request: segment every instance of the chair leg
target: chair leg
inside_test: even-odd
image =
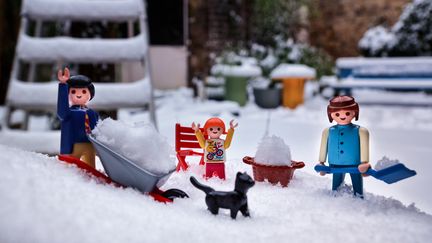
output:
[[[205,165],[204,156],[204,154],[201,158],[201,159],[199,163],[199,165]]]
[[[177,155],[178,162],[176,170],[177,172],[181,170],[187,171],[186,170],[188,169],[188,165],[185,160],[186,156],[183,156]]]

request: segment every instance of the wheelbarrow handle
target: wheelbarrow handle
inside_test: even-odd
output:
[[[304,167],[305,165],[305,163],[300,161],[292,161],[292,162],[291,166],[295,169],[299,169]]]
[[[243,159],[243,162],[250,165],[254,163],[254,158],[249,156],[245,156]]]

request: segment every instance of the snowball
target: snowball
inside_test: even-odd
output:
[[[170,157],[172,149],[164,137],[159,134],[151,124],[133,125],[122,121],[118,121],[108,118],[99,122],[93,132],[97,140],[110,148],[126,157],[138,166],[153,173],[167,173],[175,168],[175,161]]]
[[[399,160],[395,159],[396,160],[392,160],[385,156],[382,159],[377,162],[374,168],[376,171],[381,170],[392,166],[400,163]]]
[[[262,164],[271,165],[284,165],[291,166],[291,155],[289,146],[285,144],[284,140],[277,136],[274,135],[270,136],[265,136],[261,141],[258,147],[257,151],[255,155],[255,162]]]
[[[299,64],[280,64],[272,71],[270,75],[272,79],[283,78],[292,77],[311,78],[315,78],[316,74],[316,70],[312,68],[305,65]]]

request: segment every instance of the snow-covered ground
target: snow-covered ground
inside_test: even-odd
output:
[[[371,135],[371,159],[372,165],[384,156],[398,160],[418,172],[417,176],[389,185],[369,177],[365,179],[365,200],[353,198],[347,188],[336,195],[332,195],[330,176],[320,177],[312,170],[317,160],[322,129],[329,126],[325,111],[327,101],[320,98],[309,98],[306,104],[293,111],[282,108],[270,111],[262,110],[252,104],[238,110],[238,117],[224,111],[220,106],[233,107],[229,104],[201,103],[191,98],[189,90],[177,90],[157,102],[159,131],[174,145],[174,126],[176,122],[189,126],[194,121],[202,124],[211,116],[219,116],[227,122],[234,117],[239,123],[232,144],[227,153],[227,181],[214,179],[204,182],[220,190],[232,190],[235,172],[246,171],[252,175],[251,167],[241,162],[245,155],[253,156],[265,132],[267,117],[271,115],[269,133],[283,138],[290,147],[292,159],[306,162],[306,167],[295,172],[295,177],[286,189],[259,182],[248,193],[252,218],[243,218],[240,214],[234,222],[226,210],[221,210],[218,216],[211,215],[206,209],[203,193],[192,186],[189,181],[189,176],[194,175],[199,178],[199,168],[195,165],[189,172],[174,173],[163,189],[174,188],[182,189],[190,195],[190,199],[180,199],[169,205],[159,204],[131,189],[121,189],[99,184],[53,158],[0,145],[0,242],[154,242],[171,241],[185,242],[356,242],[429,242],[432,236],[432,196],[428,187],[432,182],[428,172],[432,169],[432,108],[418,108],[374,106],[361,106],[359,124],[368,128]],[[122,112],[119,117],[130,122],[148,120],[147,114]]]

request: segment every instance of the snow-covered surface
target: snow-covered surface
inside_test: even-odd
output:
[[[432,89],[432,79],[414,78],[397,79],[387,78],[356,78],[348,77],[350,78],[343,79],[339,82],[335,83],[333,86],[337,87],[370,88],[405,89]]]
[[[140,14],[145,14],[143,5],[143,1],[139,0],[25,0],[23,3],[22,13],[33,18],[48,19],[62,19],[66,18],[74,20],[78,20],[82,21],[84,19],[90,20],[101,19],[108,19],[112,21],[123,21],[131,19],[137,19]]]
[[[381,75],[401,77],[418,76],[423,76],[432,77],[432,63],[416,63],[411,65],[403,64],[384,65],[364,66],[358,67],[353,70],[353,76],[362,76],[366,75],[373,76],[377,76]]]
[[[408,65],[425,64],[432,65],[432,57],[388,57],[376,58],[354,57],[345,57],[336,59],[336,66],[339,68],[353,68],[361,66],[366,66],[387,65]]]
[[[59,61],[70,62],[91,63],[98,62],[114,62],[129,61],[133,60],[138,61],[143,60],[147,50],[146,41],[143,33],[134,37],[122,39],[91,39],[64,37],[40,38],[30,37],[26,35],[21,35],[17,47],[17,53],[20,59],[28,61],[51,62],[55,62]]]
[[[188,158],[193,166],[190,171],[173,174],[163,189],[174,188],[182,189],[190,195],[190,199],[181,199],[170,205],[159,204],[133,190],[101,185],[77,173],[75,169],[60,163],[55,159],[6,147],[0,145],[0,242],[149,242],[172,241],[205,242],[284,242],[288,239],[293,242],[362,242],[366,239],[370,242],[429,242],[432,237],[432,199],[429,186],[432,182],[430,174],[432,151],[432,109],[424,107],[361,106],[359,124],[369,129],[371,138],[371,152],[370,157],[372,165],[386,155],[392,158],[397,158],[409,168],[417,171],[417,176],[389,185],[370,177],[364,178],[365,200],[351,198],[351,192],[342,192],[332,196],[330,176],[319,177],[312,167],[317,163],[322,129],[331,125],[326,116],[327,100],[307,95],[305,104],[294,110],[279,108],[271,110],[270,134],[275,134],[285,140],[290,146],[293,160],[305,162],[306,167],[295,172],[294,178],[286,189],[265,182],[257,184],[247,193],[252,216],[249,220],[239,215],[236,221],[231,220],[226,210],[220,210],[221,215],[213,216],[206,209],[203,193],[190,185],[188,176],[193,175],[199,178],[203,168],[197,168],[199,158]],[[218,116],[227,121],[235,118],[240,123],[234,135],[226,165],[227,181],[212,179],[205,183],[219,190],[232,190],[236,171],[246,171],[252,176],[252,168],[241,161],[245,155],[253,156],[266,126],[267,116],[263,115],[266,111],[252,104],[237,109],[238,118],[224,109],[232,107],[230,102],[209,102],[201,103],[191,98],[191,90],[168,91],[166,96],[157,102],[158,129],[173,147],[175,123],[188,125],[193,121],[203,123],[211,116]],[[120,112],[119,119],[131,122],[148,121],[148,113],[132,112]],[[43,143],[44,139],[33,138],[32,142]],[[6,139],[1,144],[11,145]],[[21,144],[24,148],[30,144]],[[346,183],[351,183],[348,177]]]
[[[141,168],[148,171],[158,174],[165,174],[175,169],[176,163],[175,165],[173,149],[169,144],[165,137],[161,136],[152,125],[148,123],[138,124],[132,124],[107,118],[106,120],[100,121],[92,132],[95,135],[96,139],[114,151],[122,155]]]
[[[303,172],[298,170],[288,188],[273,186],[265,182],[256,184],[248,193],[248,202],[252,218],[245,218],[239,214],[237,220],[232,220],[227,210],[221,209],[218,216],[211,215],[206,209],[203,193],[192,186],[189,181],[189,176],[197,174],[190,172],[175,173],[167,183],[165,188],[180,188],[189,194],[190,199],[179,199],[168,205],[154,202],[151,198],[131,189],[125,189],[99,184],[86,176],[73,166],[67,165],[46,156],[0,146],[0,197],[2,204],[0,208],[0,242],[65,242],[174,242],[284,242],[288,239],[292,242],[362,242],[365,238],[370,242],[429,242],[432,232],[432,216],[418,211],[413,205],[405,206],[396,200],[367,193],[365,200],[353,198],[346,190],[334,195],[328,189],[331,180]],[[204,182],[219,190],[233,190],[235,172],[248,169],[240,163],[231,163],[227,168],[229,178],[225,181],[214,179]]]
[[[230,65],[218,64],[214,65],[211,69],[211,73],[214,75],[230,76],[237,77],[255,77],[261,75],[261,71],[260,67],[257,66],[252,64],[246,63],[248,64],[238,65]]]
[[[105,108],[107,109],[121,107],[139,107],[148,103],[150,99],[150,84],[147,78],[133,82],[127,83],[95,83],[95,97],[89,103],[90,107],[98,109]],[[7,99],[10,105],[20,107],[42,108],[46,110],[56,110],[58,87],[58,82],[45,82],[47,83],[36,82],[32,83],[13,80],[10,84]]]
[[[378,171],[400,163],[399,160],[395,159],[391,159],[385,156],[383,158],[377,161],[374,167],[374,169]]]
[[[295,77],[306,78],[310,79],[315,78],[316,74],[316,73],[315,69],[302,64],[280,64],[271,72],[270,76],[274,79],[281,79],[289,77]]]
[[[9,146],[13,147],[22,148],[28,151],[32,151],[49,154],[58,154],[60,149],[60,131],[33,131],[29,132],[25,131],[5,130],[0,131],[0,144]]]
[[[282,138],[275,135],[270,135],[272,136],[267,136],[263,137],[258,146],[254,159],[256,163],[268,165],[286,165],[291,166],[291,152],[289,147]]]

